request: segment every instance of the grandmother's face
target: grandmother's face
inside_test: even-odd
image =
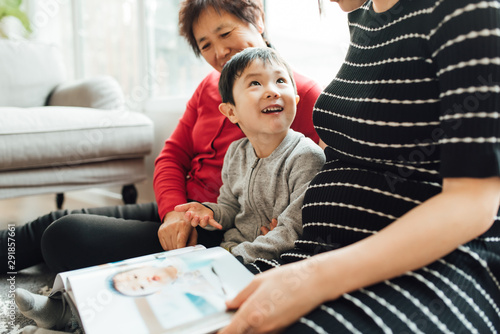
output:
[[[260,19],[256,26],[243,21],[233,15],[223,11],[219,13],[209,6],[199,17],[198,21],[193,24],[193,33],[202,56],[217,71],[221,72],[224,65],[233,55],[248,47],[266,47],[266,44],[261,34],[264,30],[264,24]]]

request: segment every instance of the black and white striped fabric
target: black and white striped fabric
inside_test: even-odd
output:
[[[487,177],[500,175],[500,0],[401,0],[389,11],[375,14],[370,0],[359,9],[349,14],[351,44],[346,59],[337,76],[319,97],[314,110],[314,124],[322,140],[330,146],[326,149],[327,163],[311,183],[304,199],[303,212],[304,232],[295,249],[282,255],[282,261],[290,262],[351,244],[375,233],[415,207],[441,191],[442,177]],[[362,290],[347,294],[339,299],[323,305],[291,327],[287,332],[298,333],[497,333],[500,329],[500,221],[496,221],[493,227],[482,236],[464,245],[444,258],[424,268]],[[278,261],[260,261],[254,266],[262,270],[279,265]]]

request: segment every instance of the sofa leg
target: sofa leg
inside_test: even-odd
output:
[[[63,204],[64,200],[64,193],[60,193],[56,194],[56,205],[58,210],[62,209]]]
[[[135,204],[137,200],[138,194],[137,190],[134,184],[129,184],[131,185],[124,185],[122,189],[122,198],[124,203],[127,204]]]

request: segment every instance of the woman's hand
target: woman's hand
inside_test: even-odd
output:
[[[249,285],[232,300],[226,303],[228,309],[238,309],[230,324],[219,332],[219,334],[254,333],[276,333],[290,325],[315,308],[323,302],[323,297],[315,283],[317,275],[314,257],[306,260],[282,266],[257,275]]]
[[[158,231],[158,237],[161,245],[164,250],[169,250],[196,245],[197,241],[197,231],[192,227],[190,223],[184,220],[184,214],[179,212],[171,211],[165,217]]]
[[[192,227],[200,226],[204,228],[209,225],[218,229],[222,231],[222,225],[215,221],[213,217],[213,211],[207,207],[199,203],[195,202],[178,205],[173,209],[177,212],[184,213],[184,220],[190,223]]]

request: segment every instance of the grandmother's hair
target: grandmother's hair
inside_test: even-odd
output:
[[[293,75],[293,72],[287,62],[279,55],[277,51],[271,48],[264,48],[250,47],[252,48],[247,48],[233,56],[224,66],[221,73],[218,86],[220,94],[222,98],[222,102],[227,103],[235,104],[233,93],[233,87],[236,79],[240,77],[245,69],[256,60],[260,60],[265,64],[275,64],[283,66],[286,70],[289,76],[295,92],[297,92],[296,86]]]
[[[193,26],[198,20],[201,15],[207,8],[211,7],[218,13],[226,12],[233,15],[242,21],[257,27],[257,22],[261,17],[264,22],[264,11],[262,3],[262,0],[183,0],[180,5],[179,18],[179,29],[180,35],[184,37],[192,48],[197,57],[201,55],[201,51],[199,48],[193,33]],[[268,40],[265,29],[262,36],[266,44],[270,47],[272,47]]]

